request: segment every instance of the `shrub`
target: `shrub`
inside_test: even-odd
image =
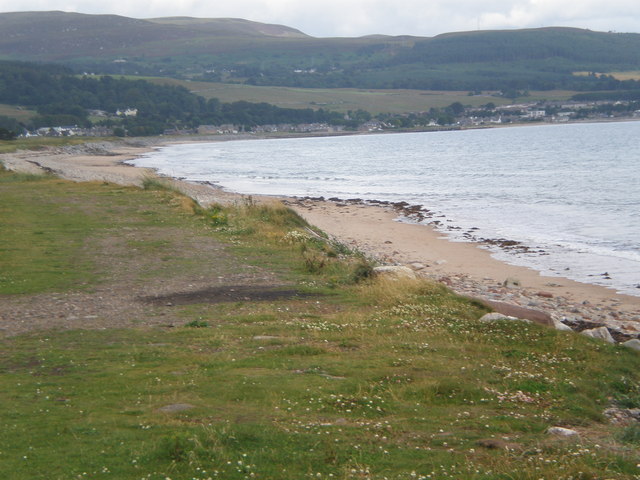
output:
[[[185,327],[194,328],[205,328],[209,327],[209,323],[203,320],[194,320],[185,324]]]

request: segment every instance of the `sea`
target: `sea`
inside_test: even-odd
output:
[[[131,161],[133,165],[156,169],[160,174],[197,182],[209,182],[238,193],[403,202],[423,207],[425,218],[407,217],[398,220],[428,224],[438,229],[452,241],[477,241],[500,260],[535,269],[541,273],[609,287],[620,293],[640,296],[640,121],[551,125],[414,133],[374,134],[330,137],[246,140],[170,145]]]

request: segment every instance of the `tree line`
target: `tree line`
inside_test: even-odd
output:
[[[75,125],[86,127],[96,124],[112,127],[120,126],[134,135],[153,135],[161,133],[168,128],[193,128],[203,124],[229,124],[240,125],[248,129],[259,125],[289,123],[316,123],[345,124],[349,121],[340,113],[323,110],[282,108],[266,103],[236,102],[224,103],[215,98],[207,100],[180,86],[159,85],[143,80],[133,80],[108,76],[95,77],[74,75],[71,70],[55,65],[39,65],[16,62],[0,62],[0,103],[23,106],[35,109],[39,113],[26,124],[18,125],[0,121],[0,127],[13,130],[17,127],[36,129],[43,126],[64,125]],[[104,111],[110,114],[127,108],[137,108],[137,115],[120,119],[110,118],[94,121],[90,119],[90,110]]]

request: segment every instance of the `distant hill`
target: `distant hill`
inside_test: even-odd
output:
[[[116,59],[122,56],[165,56],[174,52],[190,53],[217,50],[229,51],[231,46],[221,40],[225,38],[248,40],[259,40],[285,38],[306,38],[302,32],[289,27],[259,23],[238,19],[200,19],[185,17],[178,17],[143,20],[113,15],[91,15],[53,11],[49,12],[21,12],[0,14],[0,53],[13,59],[50,61],[54,60],[78,63],[79,58],[90,56],[95,58]],[[223,48],[218,48],[220,43],[225,44]]]
[[[239,19],[214,19],[175,17],[142,20],[113,15],[92,15],[58,12],[21,12],[0,14],[0,59],[63,63],[78,72],[161,76],[263,85],[277,85],[307,87],[406,88],[437,90],[541,90],[558,88],[576,90],[614,90],[639,88],[637,81],[619,82],[605,75],[573,75],[575,71],[597,72],[640,70],[640,35],[633,33],[608,33],[562,27],[519,30],[463,32],[426,37],[372,35],[358,38],[315,38],[287,26],[265,24]]]

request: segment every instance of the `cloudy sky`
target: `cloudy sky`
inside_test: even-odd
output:
[[[137,18],[147,18],[167,16],[234,17],[269,23],[284,24],[314,36],[358,36],[378,33],[391,35],[406,34],[428,36],[455,31],[552,26],[570,26],[595,30],[640,33],[640,0],[215,0],[208,2],[204,0],[37,0],[0,0],[0,12],[39,10],[58,10],[85,13],[112,13]]]

